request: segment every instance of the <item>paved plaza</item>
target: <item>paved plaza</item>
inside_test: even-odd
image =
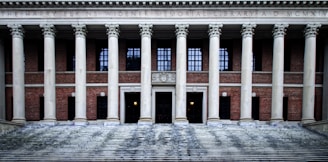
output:
[[[241,126],[236,124],[224,124],[221,126],[209,126],[201,124],[191,124],[184,126],[179,126],[171,124],[161,124],[147,125],[127,124],[116,126],[105,126],[98,124],[91,124],[84,126],[76,126],[61,122],[58,126],[54,126],[35,124],[29,124],[22,128],[0,136],[0,161],[15,161],[19,160],[36,161],[52,160],[57,161],[164,161],[259,161],[268,161],[272,160],[279,161],[328,161],[328,138],[324,136],[303,128],[294,123],[293,124],[273,125],[262,124],[248,125]]]

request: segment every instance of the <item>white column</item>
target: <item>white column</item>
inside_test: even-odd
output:
[[[273,35],[274,39],[273,46],[273,58],[272,79],[272,97],[271,116],[271,121],[283,121],[283,95],[284,73],[284,37],[286,30],[288,26],[287,24],[275,24],[273,30]]]
[[[152,29],[152,25],[148,24],[139,24],[141,39],[141,96],[140,103],[141,107],[140,111],[140,119],[138,123],[141,124],[146,123],[150,123],[152,122],[151,115],[151,67],[151,41]]]
[[[6,114],[5,97],[5,56],[4,49],[3,40],[0,39],[0,121],[6,119]]]
[[[24,31],[21,25],[13,24],[7,27],[11,28],[12,40],[12,57],[13,65],[12,69],[13,75],[12,77],[13,81],[13,120],[11,121],[15,122],[24,123],[26,119],[25,118],[25,91],[24,78],[25,66],[24,49],[24,45],[23,41]]]
[[[302,111],[302,122],[305,123],[313,122],[315,121],[314,116],[314,108],[315,92],[315,88],[316,60],[316,37],[318,29],[322,26],[319,24],[308,24],[305,29],[305,39],[304,60],[304,64],[303,85],[303,90]]]
[[[47,121],[56,121],[56,80],[55,59],[55,32],[54,25],[50,24],[44,24],[39,26],[43,29],[44,41],[44,120]]]
[[[174,27],[176,27],[176,35],[177,39],[176,52],[176,115],[175,122],[176,124],[181,123],[188,123],[188,121],[186,115],[186,80],[187,74],[186,76],[187,62],[187,39],[188,29],[189,25],[185,24],[178,24]]]
[[[322,97],[323,95],[322,102],[322,120],[328,120],[328,100],[324,98],[324,96],[328,96],[328,39],[327,37],[325,41],[324,54],[324,59],[323,76],[323,90]]]
[[[81,24],[72,25],[73,29],[74,27],[75,35],[75,54],[76,52],[75,59],[76,63],[75,72],[75,85],[76,83],[75,90],[75,124],[79,125],[80,124],[86,124],[86,26]]]
[[[208,103],[209,107],[208,118],[208,124],[210,124],[219,120],[219,55],[220,43],[220,39],[222,24],[210,24],[209,27],[209,35],[210,39],[209,50],[209,90]]]
[[[119,66],[118,68],[119,60],[118,58],[119,54],[119,47],[118,43],[119,31],[119,25],[115,24],[107,24],[106,27],[107,27],[108,43],[108,95],[108,106],[107,111],[108,109],[107,120],[108,120],[110,124],[120,124],[118,114],[119,105],[118,102],[119,96],[118,98],[119,90],[118,84],[119,80]]]
[[[242,66],[241,73],[242,71],[241,82],[241,105],[240,116],[240,120],[244,120],[249,121],[247,120],[252,120],[252,63],[253,53],[252,49],[253,43],[253,36],[254,28],[257,26],[254,24],[243,24],[242,27]]]

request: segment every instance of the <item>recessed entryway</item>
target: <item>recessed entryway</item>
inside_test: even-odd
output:
[[[125,96],[125,123],[137,123],[140,117],[140,92],[126,92],[124,96]]]
[[[187,118],[190,124],[191,123],[203,123],[202,117],[203,111],[203,93],[201,92],[188,92],[187,95],[187,104],[186,102],[187,108]]]
[[[258,97],[252,97],[252,116],[253,120],[259,120],[259,116],[260,104],[260,98]]]
[[[155,95],[156,108],[155,123],[172,123],[172,92],[156,92]]]
[[[72,96],[68,97],[68,120],[74,120],[75,116],[75,97],[70,97]]]
[[[97,96],[97,119],[106,119],[107,117],[107,96]]]
[[[221,96],[220,99],[219,111],[219,115],[220,119],[230,119],[230,96],[224,96],[226,97]]]

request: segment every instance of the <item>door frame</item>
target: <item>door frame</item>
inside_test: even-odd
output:
[[[172,120],[171,122],[173,123],[175,119],[175,87],[171,86],[154,86],[153,85],[152,90],[152,120],[154,124],[156,120],[155,117],[156,119],[156,92],[171,92],[172,94]]]
[[[141,87],[139,86],[131,86],[125,87],[121,86],[120,89],[120,104],[119,108],[120,114],[120,123],[123,124],[125,123],[125,93],[128,92],[141,92]]]
[[[186,90],[187,94],[189,92],[194,92],[203,93],[202,104],[202,122],[204,125],[207,121],[207,87],[203,86],[188,86],[187,84]],[[186,108],[187,110],[187,107]]]

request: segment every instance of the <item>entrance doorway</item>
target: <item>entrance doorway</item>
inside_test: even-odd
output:
[[[201,92],[188,92],[187,95],[187,118],[190,124],[191,123],[202,123],[202,119],[203,99],[203,93]]]
[[[260,98],[258,97],[252,97],[252,116],[253,120],[259,120],[259,107],[260,103],[258,102],[260,102]]]
[[[220,119],[230,119],[230,97],[228,96],[226,97],[220,96],[219,111],[219,115]]]
[[[125,95],[125,123],[137,123],[140,117],[140,92],[126,92]]]
[[[75,97],[68,97],[68,120],[74,120],[75,116]]]
[[[171,123],[172,121],[172,92],[156,92],[156,108],[155,123]]]
[[[107,96],[97,96],[97,119],[106,119],[107,117]]]
[[[39,116],[40,120],[43,120],[44,118],[44,97],[42,97],[44,96],[40,97],[40,103],[39,101],[40,107],[40,111]]]

